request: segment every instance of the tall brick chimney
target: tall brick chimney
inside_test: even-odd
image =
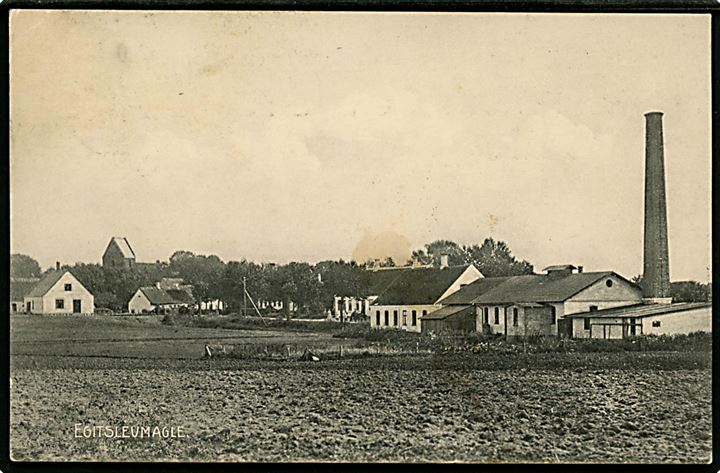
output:
[[[644,297],[652,299],[667,298],[669,293],[669,267],[666,200],[662,119],[663,112],[649,112],[645,114],[646,124],[645,186],[644,229],[644,246],[643,293]]]

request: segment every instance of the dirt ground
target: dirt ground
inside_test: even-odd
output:
[[[368,364],[374,360],[354,360],[329,368],[306,363],[268,369],[185,370],[175,369],[19,369],[12,371],[11,406],[11,450],[14,460],[62,460],[157,461],[162,459],[212,461],[284,461],[327,460],[339,461],[602,462],[709,462],[711,444],[710,371],[704,370],[649,371],[607,370],[580,372],[573,370],[538,370],[508,371],[368,368],[354,369],[355,364]],[[75,423],[92,426],[152,425],[183,428],[186,438],[121,439],[75,437]]]
[[[197,349],[204,341],[230,338],[251,341],[269,336],[288,340],[315,335],[199,329],[178,329],[129,320],[111,323],[74,321],[62,323],[58,320],[13,322],[11,337],[11,455],[14,460],[197,461],[380,461],[403,462],[446,461],[487,462],[709,462],[711,449],[711,377],[709,354],[657,353],[610,353],[507,355],[493,360],[484,355],[439,355],[348,359],[316,362],[250,361],[235,359],[201,359]],[[183,438],[128,438],[82,437],[83,426],[182,428]],[[316,334],[317,341],[328,335]]]

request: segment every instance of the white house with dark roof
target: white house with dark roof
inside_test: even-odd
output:
[[[126,237],[112,237],[108,244],[102,258],[103,267],[131,269],[135,267],[136,257]]]
[[[128,304],[128,311],[132,314],[138,314],[149,313],[154,311],[163,312],[168,312],[177,310],[183,307],[188,308],[192,307],[195,303],[194,298],[188,286],[180,286],[176,288],[162,288],[159,283],[155,286],[150,286],[140,287],[131,298]]]
[[[402,272],[387,286],[370,307],[370,325],[374,328],[392,328],[417,332],[422,332],[422,317],[441,308],[440,301],[461,289],[462,287],[483,277],[479,270],[472,264],[457,266],[425,267],[410,268]]]
[[[25,312],[33,314],[94,314],[94,296],[70,271],[57,269],[48,273],[36,283],[24,298]]]

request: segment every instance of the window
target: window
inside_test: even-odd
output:
[[[551,311],[550,315],[551,325],[555,325],[556,323],[556,308],[553,306],[551,306]]]
[[[606,286],[609,288],[613,286],[613,281],[611,279],[607,279],[609,280],[606,280]]]
[[[381,322],[381,315],[379,310],[376,310],[376,316],[375,325],[379,326]]]
[[[411,317],[412,315],[411,322],[412,326],[416,326],[417,324],[417,312],[416,310],[412,310]]]
[[[584,323],[584,330],[591,330],[590,318],[585,318],[583,319]]]
[[[398,326],[398,312],[399,311],[395,310],[393,312],[393,324],[394,326]]]
[[[489,324],[489,309],[486,307],[484,307],[483,310],[483,323],[485,324]]]
[[[402,325],[405,326],[407,325],[407,310],[403,310],[402,313]]]
[[[64,299],[56,299],[55,302],[55,308],[58,309],[64,309]]]
[[[384,315],[384,325],[387,326],[389,325],[389,311],[387,310],[385,310]]]
[[[422,312],[422,316],[428,315],[427,314],[427,310],[423,310]]]
[[[67,291],[72,291],[72,284],[70,283],[66,283],[68,284],[64,284],[64,290]]]
[[[494,324],[497,325],[499,324],[499,309],[500,308],[496,307],[494,309]]]
[[[661,327],[661,321],[657,320],[659,321],[653,321],[652,323],[652,327]]]
[[[518,326],[518,310],[517,308],[513,308],[513,326]]]
[[[596,305],[593,305],[589,306],[589,311],[592,312],[593,312],[598,310],[598,306]]]

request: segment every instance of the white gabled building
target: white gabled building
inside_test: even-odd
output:
[[[160,282],[155,286],[150,286],[140,287],[131,298],[128,304],[128,311],[132,314],[141,314],[153,312],[169,312],[177,310],[181,308],[192,308],[196,304],[188,285],[182,289],[178,288],[173,288],[165,289],[160,287]]]
[[[24,298],[25,312],[33,314],[94,314],[94,296],[70,271],[57,269],[45,275],[30,291]]]
[[[381,293],[370,307],[370,325],[374,328],[393,328],[416,332],[422,332],[422,317],[441,308],[440,301],[461,289],[463,287],[483,277],[479,270],[472,264],[467,265],[412,268],[405,270]]]

